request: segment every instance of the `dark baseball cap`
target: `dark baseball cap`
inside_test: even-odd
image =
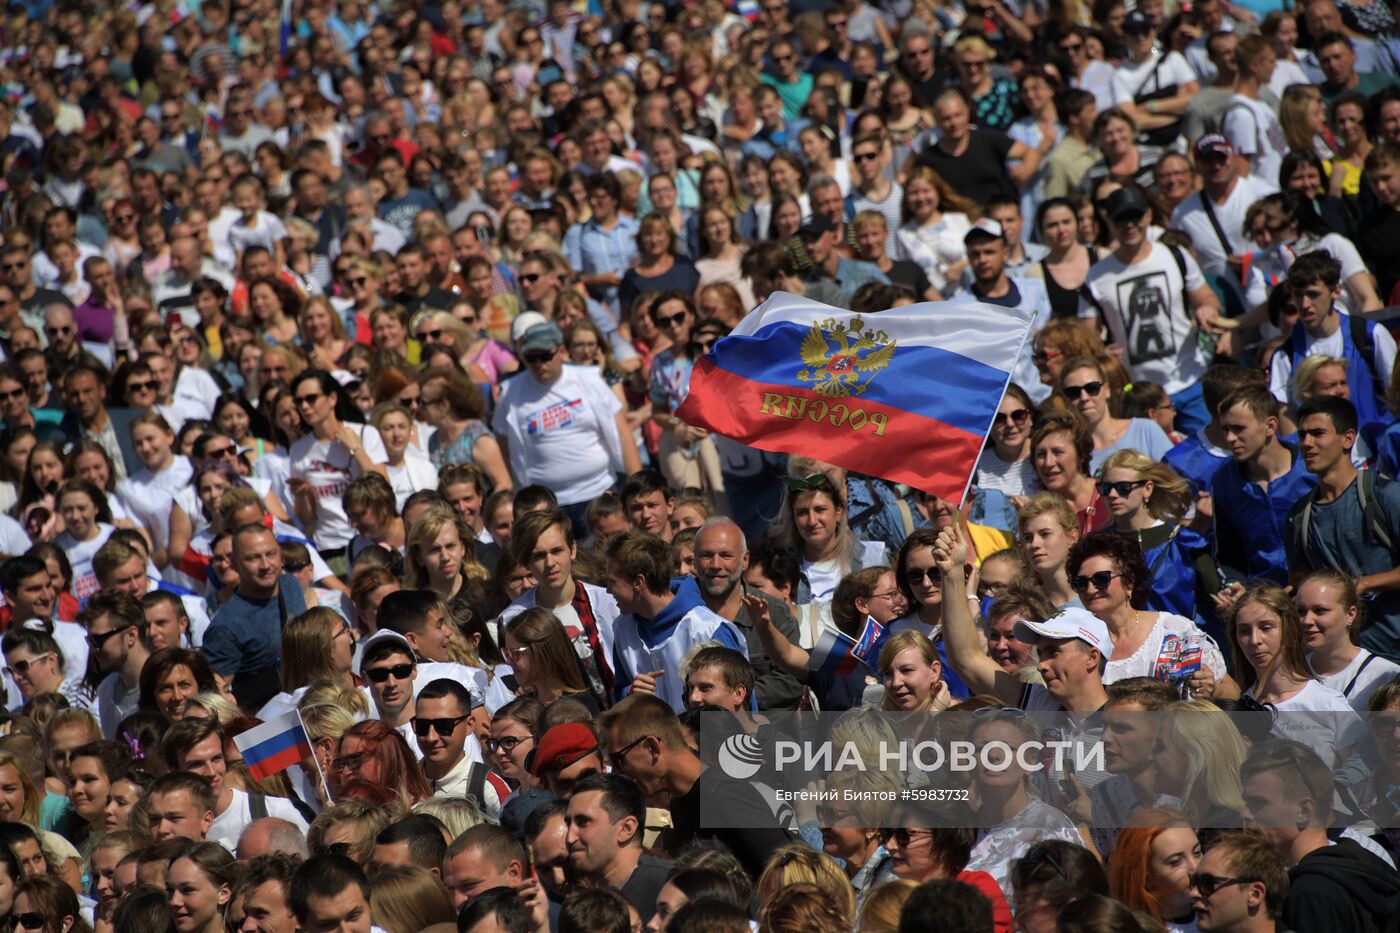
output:
[[[798,229],[798,236],[804,240],[814,240],[824,234],[837,230],[836,226],[825,215],[815,214]]]
[[[1224,135],[1217,133],[1212,133],[1201,136],[1194,145],[1194,153],[1198,161],[1206,156],[1215,155],[1232,156],[1235,152],[1234,146]]]
[[[1126,15],[1123,24],[1123,33],[1130,34],[1154,31],[1156,27],[1148,16],[1140,10],[1133,10]]]
[[[1150,210],[1150,205],[1141,191],[1135,187],[1125,187],[1111,193],[1106,199],[1104,205],[1105,212],[1109,219],[1116,222],[1132,218],[1139,217]]]

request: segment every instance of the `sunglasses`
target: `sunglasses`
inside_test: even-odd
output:
[[[880,831],[881,841],[886,845],[893,840],[901,847],[908,847],[911,843],[915,836],[932,836],[932,829],[913,829],[901,827],[899,828],[887,828]]]
[[[459,724],[469,719],[469,715],[457,716],[459,717],[429,718],[413,717],[411,721],[414,733],[420,738],[427,738],[432,730],[436,730],[439,736],[446,738],[452,734]]]
[[[354,771],[359,769],[366,756],[364,752],[343,756],[332,759],[332,768],[337,771]]]
[[[0,398],[5,400],[23,397],[27,394],[25,390],[21,388],[7,392],[0,392]]]
[[[95,650],[101,650],[104,644],[114,636],[120,634],[133,626],[127,624],[104,633],[92,634],[88,634],[86,639],[90,647]]]
[[[5,667],[4,671],[12,675],[26,676],[31,668],[39,662],[52,657],[52,652],[45,652],[30,659],[18,661],[11,665]]]
[[[938,567],[930,567],[925,569],[910,568],[903,571],[902,576],[907,585],[911,587],[919,585],[927,578],[931,584],[941,584],[942,572]]]
[[[544,365],[550,363],[555,356],[554,352],[530,352],[523,354],[523,358],[527,365]]]
[[[358,276],[349,280],[349,281],[352,286],[359,287],[366,285],[369,280],[367,276]]]
[[[441,329],[428,331],[428,330],[421,331],[418,335],[419,342],[434,342],[443,335],[444,331]]]
[[[878,157],[878,152],[867,152],[865,153],[857,153],[853,154],[853,160],[858,163],[869,161],[875,161]]]
[[[1090,575],[1075,575],[1069,578],[1069,582],[1073,590],[1077,592],[1083,592],[1091,588],[1098,591],[1105,591],[1110,584],[1112,579],[1123,576],[1122,572],[1101,571]]]
[[[487,750],[494,754],[503,751],[508,754],[513,752],[522,742],[533,741],[533,736],[509,736],[498,739],[487,739],[485,743]]]
[[[205,459],[226,458],[231,457],[236,455],[236,446],[229,445],[216,449],[205,449]]]
[[[1198,891],[1203,899],[1208,899],[1221,888],[1233,885],[1252,883],[1248,879],[1219,877],[1205,873],[1197,873],[1188,875],[1189,889]]]
[[[1030,415],[1029,409],[1024,408],[1020,408],[1007,413],[999,412],[995,415],[993,424],[997,426],[1001,426],[1009,421],[1019,426],[1026,423]]]
[[[1096,483],[1100,495],[1106,498],[1111,492],[1116,493],[1119,497],[1124,498],[1131,494],[1132,490],[1146,484],[1144,479],[1134,481],[1119,481],[1113,482],[1103,481]]]
[[[684,321],[688,315],[688,311],[683,311],[669,316],[655,315],[655,323],[660,327],[669,327],[674,326]]]
[[[296,396],[293,400],[295,405],[299,407],[305,405],[309,405],[314,403],[322,397],[325,393],[313,393],[300,396]]]
[[[1075,402],[1080,398],[1082,394],[1088,397],[1097,397],[1100,393],[1104,385],[1103,380],[1089,382],[1081,386],[1065,386],[1062,391],[1067,400],[1071,402]]]
[[[28,912],[15,915],[11,918],[15,929],[36,930],[40,930],[44,929],[46,922],[46,915],[38,912]]]
[[[543,274],[537,273],[528,273],[517,276],[522,284],[532,284],[541,278]]]
[[[369,668],[364,671],[364,676],[373,683],[385,683],[391,676],[396,680],[405,680],[413,673],[414,665],[410,663],[404,663],[385,667]]]
[[[636,740],[615,752],[610,753],[608,757],[612,764],[615,770],[620,770],[623,761],[629,752],[648,738],[648,735],[643,735]]]

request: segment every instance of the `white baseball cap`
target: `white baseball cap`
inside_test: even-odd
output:
[[[1044,622],[1034,622],[1020,619],[1014,625],[1014,635],[1019,641],[1034,644],[1040,636],[1062,640],[1073,639],[1082,640],[1100,652],[1106,660],[1112,656],[1113,644],[1106,624],[1085,609],[1070,607],[1062,610]]]
[[[988,237],[996,239],[1004,239],[1005,235],[1002,225],[994,219],[984,217],[979,219],[974,223],[965,235],[965,241],[977,236]]]

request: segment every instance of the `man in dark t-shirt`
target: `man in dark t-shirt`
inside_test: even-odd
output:
[[[1032,176],[1038,168],[1041,158],[1054,146],[1055,134],[1046,134],[1039,148],[1034,149],[997,131],[971,125],[971,108],[963,91],[951,87],[939,95],[934,105],[935,117],[940,134],[939,140],[914,157],[913,164],[933,168],[948,184],[950,188],[978,204],[984,204],[996,194],[1017,194],[1012,181]],[[1008,161],[1018,162],[1013,171],[1005,166]]]
[[[1377,277],[1378,293],[1382,301],[1388,304],[1393,303],[1392,294],[1400,280],[1400,146],[1383,141],[1375,147],[1367,158],[1365,179],[1370,185],[1362,184],[1363,190],[1369,187],[1379,202],[1359,224],[1355,243],[1367,266]]]

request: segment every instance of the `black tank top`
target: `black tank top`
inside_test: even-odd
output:
[[[1052,320],[1078,317],[1081,288],[1067,289],[1060,285],[1053,276],[1045,260],[1041,260],[1040,265],[1050,303]],[[1089,247],[1091,265],[1100,258],[1095,247]]]

